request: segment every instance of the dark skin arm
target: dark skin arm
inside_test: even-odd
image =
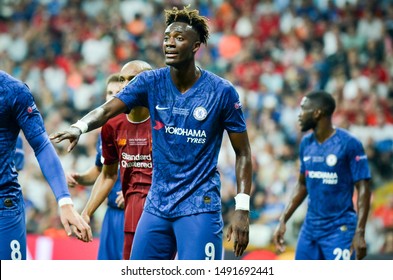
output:
[[[95,165],[94,165],[84,172],[82,173],[72,172],[66,175],[66,177],[67,183],[69,187],[74,187],[79,184],[84,186],[93,185],[99,175],[101,171],[101,168]]]
[[[89,198],[86,205],[83,210],[81,215],[84,220],[88,223],[90,223],[90,219],[97,209],[104,201],[107,197],[115,184],[117,180],[118,174],[118,161],[113,164],[109,165],[103,165],[102,171],[96,180]]]
[[[285,251],[284,239],[284,235],[286,231],[286,222],[288,221],[295,211],[302,203],[307,196],[307,191],[305,181],[305,174],[300,174],[297,184],[290,200],[279,220],[279,224],[276,229],[273,237],[273,241],[276,247],[277,251],[281,252],[281,253]]]
[[[252,177],[251,150],[248,137],[247,132],[241,133],[228,133],[231,143],[236,155],[236,162],[235,166],[237,182],[237,193],[244,193],[250,195]],[[227,238],[230,242],[232,234],[234,239],[234,252],[235,256],[241,256],[247,247],[249,240],[249,211],[243,210],[236,210],[233,216],[227,232]]]
[[[369,185],[369,180],[361,180],[355,183],[358,194],[357,204],[358,212],[358,219],[356,231],[352,242],[351,251],[354,250],[356,251],[356,259],[359,260],[364,258],[367,254],[367,245],[365,239],[365,229],[369,212],[370,206],[371,191]]]
[[[95,129],[100,127],[106,123],[110,118],[114,117],[119,114],[127,111],[127,105],[121,101],[117,98],[112,98],[102,105],[91,111],[80,120],[84,122],[89,126],[87,132]],[[70,126],[67,130],[51,134],[49,137],[57,143],[67,139],[70,141],[70,145],[68,146],[67,151],[70,152],[75,147],[79,140],[79,138],[82,133],[78,128]]]

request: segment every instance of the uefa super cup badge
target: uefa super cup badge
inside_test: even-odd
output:
[[[200,106],[200,107],[195,108],[193,112],[193,115],[196,120],[201,121],[205,119],[207,115],[207,111],[204,107]]]

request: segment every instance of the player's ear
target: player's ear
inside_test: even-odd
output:
[[[323,111],[320,109],[315,109],[314,112],[314,117],[319,119],[320,118],[323,116]]]
[[[196,41],[194,44],[193,51],[194,54],[198,51],[201,45],[201,42],[200,41]]]

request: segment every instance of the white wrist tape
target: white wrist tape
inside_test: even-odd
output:
[[[58,202],[59,207],[63,206],[64,205],[70,204],[73,205],[72,199],[69,197],[65,197],[61,198]]]
[[[235,210],[244,210],[249,211],[250,209],[250,195],[243,193],[238,193],[235,197]]]
[[[81,130],[82,134],[83,133],[87,132],[88,128],[88,126],[84,121],[78,120],[76,123],[71,125],[71,127],[75,127]]]

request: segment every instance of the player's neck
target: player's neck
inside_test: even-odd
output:
[[[135,123],[142,122],[148,119],[150,115],[149,112],[148,108],[140,106],[136,107],[134,107],[127,116],[128,120]]]
[[[196,68],[195,63],[191,63],[186,67],[170,67],[170,71],[172,80],[175,85],[180,92],[184,93],[190,89],[200,77],[201,75],[201,71],[197,66]]]
[[[314,129],[314,133],[316,138],[319,143],[323,143],[324,142],[335,134],[336,130],[332,125],[328,125],[330,126],[319,126]]]

